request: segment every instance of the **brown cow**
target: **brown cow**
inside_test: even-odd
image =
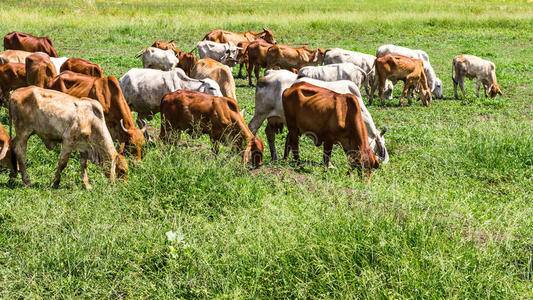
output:
[[[4,49],[21,50],[31,52],[43,52],[47,54],[51,57],[58,57],[57,53],[53,46],[51,39],[47,37],[36,37],[29,34],[18,32],[12,32],[7,34],[4,38]]]
[[[90,160],[100,165],[110,180],[114,181],[116,176],[126,178],[128,169],[127,161],[116,150],[109,132],[105,124],[102,106],[95,100],[87,98],[78,98],[53,90],[44,89],[34,86],[17,89],[10,97],[10,113],[17,134],[12,143],[13,150],[17,159],[23,182],[27,185],[31,185],[26,169],[26,151],[28,139],[34,134],[38,135],[48,149],[53,149],[57,143],[62,143],[61,151],[53,186],[58,187],[60,182],[62,170],[66,167],[71,151],[80,151],[80,156],[82,180],[86,189],[91,189],[87,175],[87,162]],[[17,172],[12,170],[10,182],[16,178]]]
[[[197,62],[197,58],[195,54],[190,52],[183,51],[178,49],[172,39],[170,42],[166,42],[158,40],[158,41],[154,42],[151,47],[155,47],[164,50],[173,50],[178,58],[179,60],[178,67],[185,71],[187,76],[192,77],[191,72],[194,66]]]
[[[204,36],[203,40],[214,41],[212,42],[223,43],[231,42],[236,45],[240,42],[245,41],[253,41],[257,39],[263,39],[268,42],[272,44],[276,44],[273,33],[269,28],[263,28],[263,31],[258,33],[254,33],[250,30],[244,33],[237,33],[229,31],[217,29],[211,31]]]
[[[251,160],[253,166],[258,167],[262,165],[262,161],[264,145],[260,138],[252,134],[239,111],[237,100],[227,97],[218,97],[200,92],[184,90],[178,90],[167,94],[162,98],[160,107],[161,117],[161,131],[160,136],[161,140],[168,142],[173,131],[177,131],[179,139],[180,131],[185,130],[192,133],[194,129],[199,128],[203,134],[209,134],[213,145],[213,149],[217,154],[218,150],[218,141],[231,146],[234,151],[244,151],[242,161],[244,165]]]
[[[235,82],[230,68],[223,64],[210,58],[205,58],[198,61],[198,63],[194,67],[191,73],[191,77],[196,79],[200,79],[209,78],[217,82],[220,88],[221,92],[223,96],[232,98],[236,100],[236,91]]]
[[[103,78],[103,72],[101,68],[98,64],[92,63],[86,60],[78,58],[70,58],[61,65],[60,72],[66,71],[70,71],[78,73],[96,77]]]
[[[359,175],[364,170],[367,176],[367,182],[369,181],[372,168],[379,168],[379,162],[369,145],[367,129],[362,117],[361,109],[357,97],[351,94],[338,94],[328,89],[315,86],[303,81],[293,85],[284,91],[282,98],[288,132],[284,158],[287,159],[291,150],[296,161],[301,164],[298,151],[299,137],[303,134],[311,137],[317,147],[324,142],[324,153],[323,160],[327,169],[333,145],[339,142],[348,158],[351,168],[358,167]]]
[[[374,64],[375,70],[375,75],[377,79],[372,87],[371,93],[369,99],[369,104],[371,105],[373,101],[373,94],[376,88],[378,89],[383,108],[385,105],[384,95],[383,93],[387,79],[391,81],[394,84],[400,80],[404,81],[404,88],[399,101],[399,105],[402,106],[404,97],[407,92],[408,104],[412,105],[411,97],[411,93],[408,92],[410,88],[418,88],[421,100],[426,107],[431,100],[431,91],[428,86],[426,77],[423,66],[423,61],[419,59],[414,59],[406,56],[394,54],[387,54],[376,58]]]
[[[104,113],[106,124],[113,139],[120,143],[119,153],[123,153],[125,149],[133,153],[138,161],[141,159],[141,154],[145,147],[145,141],[144,134],[146,126],[142,129],[136,129],[132,113],[123,95],[118,81],[114,76],[110,76],[103,78],[99,78],[69,71],[65,71],[60,74],[51,81],[47,88],[60,91],[79,98],[86,97],[97,100],[102,105]]]
[[[325,50],[321,48],[319,48],[312,50],[305,46],[296,48],[285,45],[274,45],[268,49],[267,56],[267,65],[266,69],[286,69],[296,73],[301,68],[305,66],[315,66],[322,63]]]
[[[57,75],[56,68],[51,61],[49,56],[44,53],[38,52],[32,54],[26,58],[25,63],[26,71],[27,85],[33,85],[41,87],[47,87],[50,81]]]
[[[10,91],[14,90],[18,88],[23,87],[27,85],[25,63],[8,63],[6,64],[0,65],[0,99],[7,107],[9,96]]]
[[[246,50],[245,56],[247,61],[247,73],[250,87],[252,84],[252,80],[251,75],[253,69],[255,73],[256,81],[259,79],[260,69],[267,67],[267,57],[268,49],[274,45],[268,43],[263,40],[258,39],[258,40],[251,42],[248,46]]]
[[[21,63],[25,63],[25,58],[34,53],[32,52],[25,51],[19,50],[6,50],[2,52],[0,52],[0,65],[10,62]]]

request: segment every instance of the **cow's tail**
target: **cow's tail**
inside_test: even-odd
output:
[[[11,141],[12,137],[12,113],[13,109],[12,106],[12,102],[10,98],[8,100],[8,106],[9,112],[8,110],[9,124],[9,138]]]
[[[194,53],[194,52],[198,53],[198,49],[196,45],[195,47],[188,52],[189,53]]]
[[[457,82],[454,77],[455,69],[455,61],[456,60],[452,61],[452,75],[451,73],[453,83],[456,84],[457,84]]]

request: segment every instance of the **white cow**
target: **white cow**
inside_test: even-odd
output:
[[[387,163],[389,159],[383,136],[385,129],[380,133],[377,131],[372,118],[362,100],[359,88],[353,82],[346,80],[328,82],[309,78],[299,78],[292,72],[285,70],[270,70],[265,72],[265,76],[259,79],[256,89],[255,109],[255,113],[249,125],[250,130],[255,134],[266,118],[268,121],[267,128],[265,129],[272,158],[274,160],[278,159],[277,152],[275,148],[275,133],[281,131],[285,123],[285,117],[282,102],[282,92],[296,82],[304,81],[308,83],[329,89],[338,93],[350,93],[357,96],[362,110],[363,119],[367,127],[370,145],[382,163]]]
[[[427,78],[427,82],[430,89],[436,98],[442,98],[442,83],[439,78],[438,82],[440,82],[440,86],[437,86],[437,78],[435,73],[429,61],[429,56],[425,51],[421,50],[414,50],[409,48],[388,44],[379,47],[376,53],[377,57],[387,54],[396,54],[405,56],[416,59],[421,59],[423,62],[424,70]]]
[[[328,81],[348,80],[354,82],[359,89],[363,83],[367,81],[367,77],[365,71],[359,67],[351,63],[339,63],[335,64],[331,64],[322,66],[309,66],[301,68],[298,72],[298,78],[305,77],[316,79],[323,81]]]
[[[56,74],[60,74],[60,69],[63,63],[67,60],[68,60],[68,57],[50,57],[50,59],[56,70]]]
[[[178,58],[173,50],[164,50],[157,48],[153,47],[149,47],[142,51],[142,56],[143,68],[159,69],[165,71],[171,70],[177,67],[179,62]]]
[[[219,86],[216,82],[210,79],[205,79],[199,80],[188,77],[180,67],[170,71],[164,71],[152,69],[139,69],[135,68],[130,70],[118,80],[127,103],[129,104],[132,110],[138,112],[137,123],[142,125],[142,120],[152,118],[154,114],[158,113],[160,109],[160,101],[165,94],[181,89],[204,92],[216,96],[222,96]]]
[[[495,69],[495,65],[493,62],[471,55],[459,55],[454,58],[452,64],[452,78],[454,86],[454,92],[455,98],[458,98],[457,85],[459,85],[464,96],[466,97],[464,86],[464,78],[466,77],[471,80],[476,77],[476,96],[479,97],[479,91],[481,84],[483,84],[485,96],[495,97],[498,94],[503,95],[497,83]],[[455,72],[455,79],[454,76],[454,70]]]
[[[364,83],[365,91],[368,97],[370,92],[370,88],[374,83],[375,71],[373,67],[373,64],[376,58],[376,57],[372,55],[359,52],[351,51],[338,48],[331,48],[326,50],[324,57],[324,64],[327,65],[342,63],[351,63],[360,68],[366,73],[367,79]],[[385,89],[384,93],[386,98],[392,99],[393,83],[387,80]]]
[[[210,41],[202,41],[197,43],[196,48],[198,49],[198,53],[201,59],[206,58],[210,58],[232,67],[237,64],[237,57],[239,53],[239,50],[242,50],[242,48],[237,46],[231,42],[223,43],[218,43]]]

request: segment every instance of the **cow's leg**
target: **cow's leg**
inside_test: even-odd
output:
[[[374,79],[374,81],[371,87],[371,91],[369,95],[369,105],[372,105],[373,101],[373,99],[377,83],[376,79]]]
[[[456,76],[455,78],[457,79],[453,80],[451,81],[453,81],[454,91],[454,95],[455,99],[458,99],[458,95],[457,88],[459,80],[460,80],[456,72]]]
[[[464,87],[464,77],[463,77],[459,79],[459,85],[461,89],[463,96],[463,98],[466,98],[466,93]]]
[[[239,71],[237,77],[238,78],[242,78],[242,71],[244,63],[241,63],[239,66]]]
[[[323,159],[325,170],[327,171],[329,166],[331,154],[332,153],[333,143],[332,143],[328,141],[324,141],[324,148]]]
[[[256,83],[258,82],[260,74],[261,67],[260,65],[256,65],[254,69],[254,71],[256,79]]]
[[[266,127],[265,131],[270,150],[271,155],[271,159],[274,161],[279,159],[276,149],[275,144],[275,140],[276,128],[269,122]]]
[[[251,76],[253,68],[254,68],[254,65],[250,63],[247,66],[247,73],[249,84],[249,86],[253,86],[252,81],[252,76]]]
[[[479,91],[481,83],[481,81],[480,80],[476,78],[476,97],[479,97]]]
[[[365,92],[368,98],[369,96],[370,98],[370,80],[366,79],[368,80],[364,83]]]
[[[218,155],[219,151],[219,146],[218,139],[211,138],[212,147],[212,151],[216,154],[214,155]]]
[[[92,187],[89,182],[88,177],[87,171],[88,161],[88,153],[86,152],[80,152],[80,162],[82,181],[84,185],[84,186],[87,190],[91,190],[93,188]]]
[[[404,86],[404,88],[400,97],[399,102],[399,106],[403,106],[403,100],[405,96],[406,93],[408,93],[409,87],[408,81],[406,79]],[[412,103],[410,103],[411,101],[409,95],[408,96],[409,105]]]
[[[483,85],[485,98],[489,98],[487,97],[489,96],[487,92],[487,87],[484,83]]]
[[[58,168],[56,171],[55,177],[53,185],[54,188],[58,188],[60,183],[61,175],[61,174],[63,170],[67,165],[69,158],[70,155],[73,149],[73,144],[72,146],[70,142],[64,142],[62,146],[60,155],[58,163]]]
[[[15,138],[13,142],[13,150],[17,159],[22,179],[25,185],[32,186],[28,176],[26,166],[26,156],[27,142],[31,134],[24,132],[17,132],[17,136]],[[11,181],[15,179],[17,174],[18,173],[14,172],[15,177],[10,178]],[[13,167],[16,168],[16,166]],[[13,169],[12,172],[13,174]]]

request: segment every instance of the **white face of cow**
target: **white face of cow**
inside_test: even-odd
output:
[[[435,81],[435,87],[433,91],[432,92],[435,97],[435,98],[440,99],[444,98],[443,97],[442,88],[442,81],[438,78],[436,78]]]
[[[221,60],[221,62],[231,67],[235,66],[238,62],[237,58],[240,50],[242,50],[242,48],[236,46],[232,43],[227,43],[225,47],[225,51],[223,56]]]

